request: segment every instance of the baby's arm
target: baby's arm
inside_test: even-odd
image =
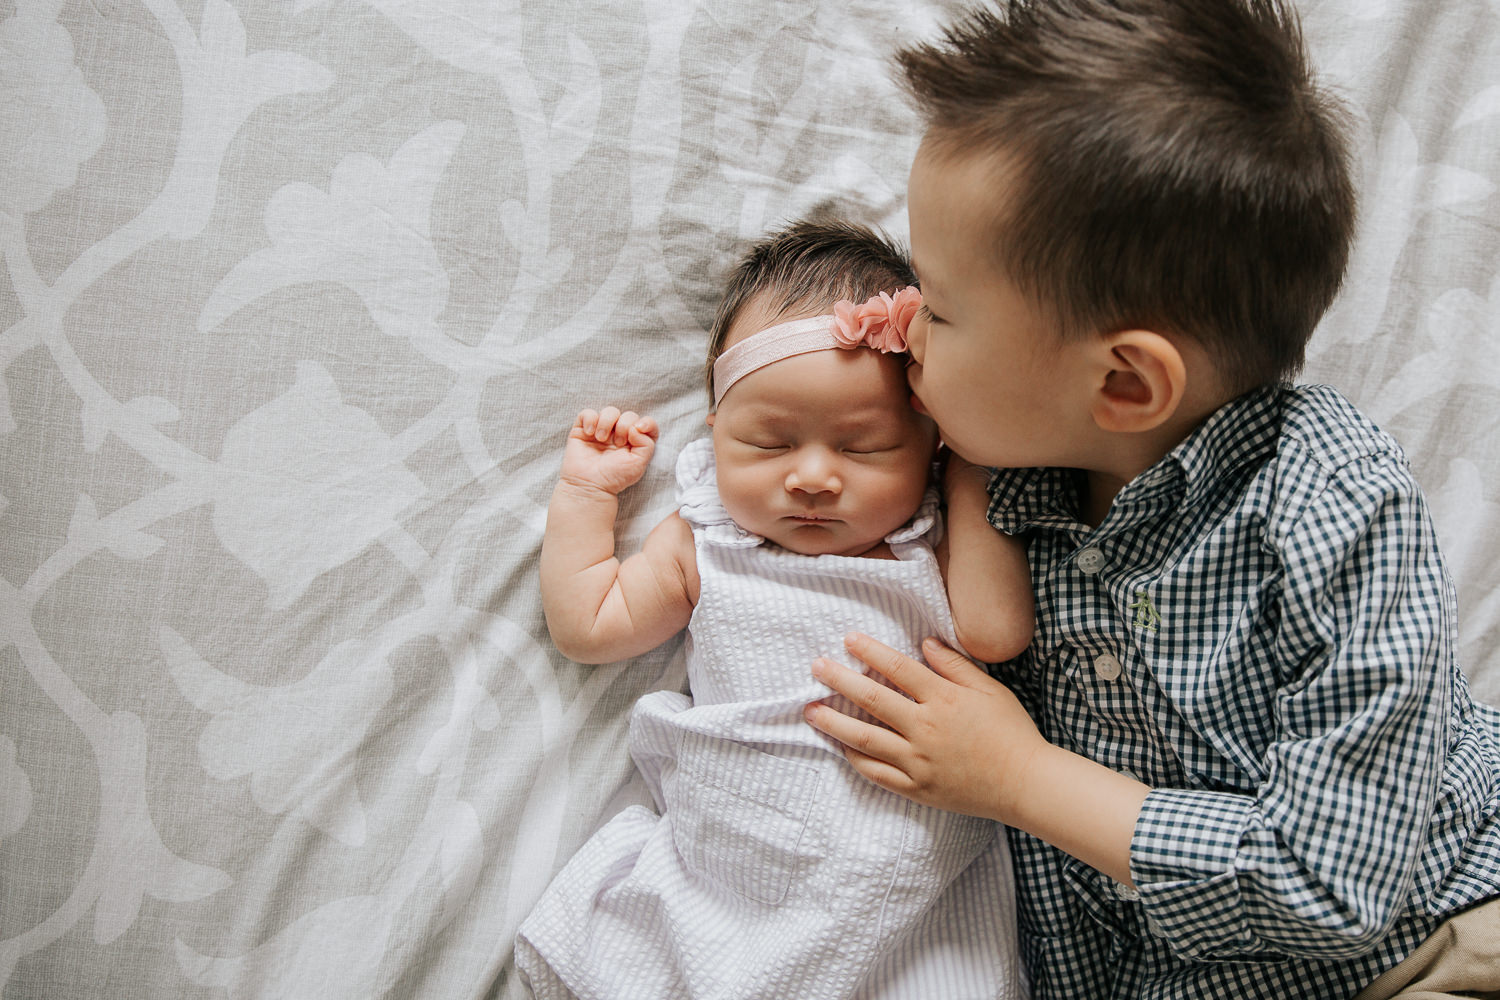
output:
[[[1034,629],[1034,600],[1024,543],[993,528],[986,519],[988,471],[950,453],[945,478],[947,513],[946,531],[937,551],[944,573],[957,636],[962,646],[977,660],[994,664],[1017,656],[1030,643]]]
[[[654,420],[610,407],[599,413],[587,409],[578,415],[567,440],[561,473],[549,505],[540,563],[541,592],[548,628],[559,651],[578,663],[605,663],[647,652],[685,628],[697,597],[698,577],[690,528],[673,512],[649,534],[640,552],[623,561],[616,558],[614,532],[619,493],[641,479],[653,452],[658,429]]]

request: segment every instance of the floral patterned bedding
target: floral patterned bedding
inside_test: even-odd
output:
[[[549,877],[602,819],[638,795],[622,737],[632,701],[683,679],[676,645],[626,664],[588,669],[566,662],[549,646],[536,595],[536,559],[547,498],[570,417],[584,403],[626,400],[664,423],[663,454],[623,507],[627,547],[669,508],[671,456],[702,431],[701,355],[722,272],[745,238],[822,205],[901,231],[915,123],[891,80],[887,55],[898,42],[932,31],[953,4],[902,0],[274,0],[0,0],[0,998],[516,997],[509,940]],[[1500,4],[1495,0],[1299,0],[1317,62],[1347,97],[1361,158],[1363,221],[1348,290],[1316,335],[1306,378],[1336,384],[1404,443],[1434,506],[1458,590],[1464,664],[1479,698],[1500,703]]]

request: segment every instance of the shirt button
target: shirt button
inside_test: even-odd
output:
[[[1091,546],[1080,551],[1076,559],[1076,564],[1079,570],[1085,574],[1091,576],[1097,573],[1104,567],[1106,560],[1102,550],[1095,546]]]
[[[1166,935],[1164,930],[1154,917],[1147,913],[1146,916],[1146,921],[1148,932],[1153,936],[1159,939],[1165,939]]]
[[[1105,653],[1097,657],[1093,663],[1094,671],[1099,678],[1106,681],[1113,681],[1120,677],[1122,670],[1122,666],[1119,660],[1111,654]]]
[[[1117,897],[1123,901],[1132,902],[1138,901],[1141,897],[1141,893],[1134,887],[1124,883],[1116,882],[1114,886],[1114,891]]]

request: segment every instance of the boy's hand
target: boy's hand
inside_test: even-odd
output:
[[[923,646],[931,668],[859,633],[845,637],[848,651],[890,682],[895,689],[824,658],[815,661],[812,675],[888,726],[884,728],[852,718],[820,702],[808,706],[805,717],[811,725],[843,743],[852,766],[876,784],[930,806],[1014,824],[1016,796],[1036,755],[1048,745],[1012,692],[959,653],[931,638]]]
[[[890,728],[862,722],[818,702],[806,708],[808,723],[843,743],[852,766],[874,783],[924,804],[960,813],[990,818],[1035,835],[1124,884],[1131,884],[1130,849],[1135,822],[1150,788],[1135,779],[1045,741],[1012,692],[961,655],[932,638],[922,647],[932,669],[862,634],[846,636],[846,648],[898,690],[825,659],[814,661],[813,675]]]
[[[560,475],[561,481],[585,488],[595,488],[615,496],[641,479],[653,453],[659,429],[654,419],[610,406],[600,411],[584,410],[579,413],[569,434]]]

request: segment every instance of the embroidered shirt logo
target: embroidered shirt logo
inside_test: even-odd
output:
[[[1157,632],[1161,619],[1146,591],[1136,591],[1136,602],[1127,607],[1136,613],[1132,627],[1152,632]]]

